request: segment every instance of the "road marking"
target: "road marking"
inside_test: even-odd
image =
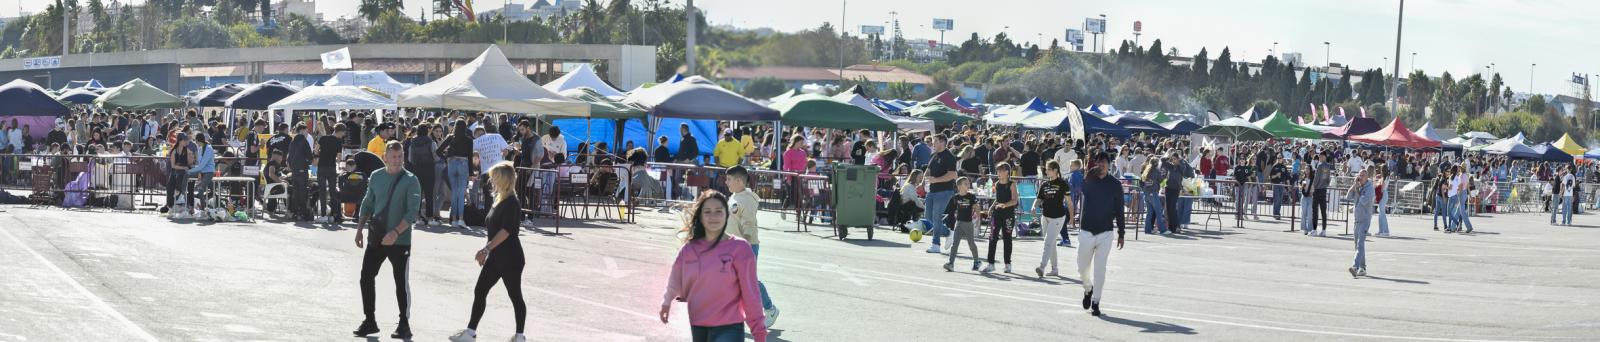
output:
[[[45,265],[87,299],[90,299],[93,305],[123,325],[135,335],[140,340],[153,342],[158,341],[155,337],[128,319],[103,300],[85,288],[81,284],[36,251],[9,232],[9,229],[0,229],[0,233],[4,234],[7,238]]]
[[[533,291],[580,302],[604,308],[623,313],[649,320],[659,322],[659,316],[634,311],[627,309],[618,307],[603,303],[568,295],[537,287],[527,288]]]
[[[0,336],[15,338],[18,341],[25,341],[29,340],[26,337],[19,335],[4,333],[0,333]]]
[[[601,273],[612,279],[619,279],[627,276],[635,272],[635,271],[620,270],[615,259],[611,257],[602,257],[605,267],[605,268]]]
[[[158,279],[157,277],[151,274],[146,273],[134,272],[122,272],[131,278],[140,279]]]

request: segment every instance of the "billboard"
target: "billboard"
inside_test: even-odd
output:
[[[1142,32],[1142,21],[1135,21],[1134,24],[1133,28],[1134,32],[1139,33],[1137,32]]]
[[[61,65],[61,56],[51,56],[49,57],[41,57],[24,59],[23,64],[23,70],[40,69],[48,69],[59,68]]]
[[[1083,44],[1084,38],[1084,33],[1082,30],[1074,29],[1067,29],[1066,32],[1065,42],[1075,47],[1074,51],[1082,51]]]
[[[878,34],[880,35],[885,33],[885,27],[880,25],[862,25],[860,30],[862,34],[870,35],[873,34]]]
[[[953,19],[948,19],[934,18],[932,23],[933,29],[941,31],[948,31],[953,30]]]
[[[1105,26],[1106,20],[1097,18],[1086,18],[1085,25],[1085,29],[1088,33],[1095,34],[1100,34],[1105,33]]]

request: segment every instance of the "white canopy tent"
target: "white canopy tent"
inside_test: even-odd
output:
[[[570,117],[588,117],[590,113],[590,104],[569,99],[542,87],[527,79],[520,70],[509,63],[505,56],[497,46],[491,44],[480,56],[453,72],[432,82],[401,92],[397,98],[397,105],[401,107],[432,108],[490,112],[530,114],[546,114]]]
[[[1011,126],[1021,126],[1023,122],[1030,118],[1045,114],[1022,106],[1009,106],[992,111],[990,114],[984,116],[985,122],[990,125]]]
[[[626,94],[606,83],[596,75],[589,63],[579,64],[577,69],[568,72],[563,76],[543,85],[544,88],[553,92],[558,92],[585,87],[591,88],[603,96],[612,97],[620,97]]]
[[[408,83],[403,83],[395,80],[383,71],[340,71],[323,83],[324,86],[352,86],[359,87],[363,86],[371,88],[388,95],[392,98],[398,96],[398,94],[417,85]]]
[[[834,96],[834,98],[862,108],[870,112],[895,124],[899,131],[906,132],[930,132],[935,129],[935,125],[933,121],[903,116],[890,115],[883,112],[878,108],[869,100],[857,94],[849,92],[843,92]]]
[[[284,110],[288,111],[305,110],[327,110],[331,111],[346,110],[396,110],[397,106],[395,101],[359,87],[353,86],[310,86],[295,94],[285,98],[269,106],[269,110]]]

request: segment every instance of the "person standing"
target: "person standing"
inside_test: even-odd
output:
[[[1573,171],[1572,165],[1566,165],[1563,168],[1561,185],[1562,187],[1563,208],[1562,213],[1562,225],[1571,226],[1573,213],[1575,208],[1575,190],[1578,186]]]
[[[740,164],[743,155],[744,145],[735,139],[734,134],[735,131],[730,129],[723,133],[723,139],[717,142],[714,146],[713,157],[716,166],[723,168],[731,168]]]
[[[680,125],[680,133],[681,137],[678,148],[678,152],[675,156],[675,162],[685,164],[694,165],[698,165],[697,160],[700,154],[697,142],[686,122]]]
[[[941,236],[945,235],[948,229],[944,225],[941,217],[954,194],[955,187],[954,183],[957,177],[956,162],[956,157],[946,149],[947,138],[941,134],[935,134],[931,140],[933,155],[928,166],[927,178],[928,186],[928,193],[925,198],[927,209],[924,214],[924,219],[930,223],[933,240],[927,253],[940,253]]]
[[[731,235],[743,239],[750,244],[753,254],[759,262],[760,248],[758,214],[761,199],[752,191],[748,188],[749,176],[748,171],[742,166],[737,165],[727,170],[726,174],[723,178],[730,195],[730,216],[727,222],[725,230]],[[778,313],[778,309],[773,303],[765,286],[758,278],[757,283],[764,313],[766,326],[770,328],[775,323]]]
[[[986,273],[992,272],[996,263],[995,254],[999,243],[1003,248],[1003,258],[1006,273],[1012,273],[1012,258],[1013,240],[1016,229],[1015,221],[1016,211],[1020,197],[1016,184],[1012,179],[1012,168],[1009,163],[1002,162],[997,164],[995,169],[998,179],[994,185],[994,203],[991,207],[991,236],[989,237],[988,264],[982,271]],[[1009,148],[1003,146],[999,148]]]
[[[1353,277],[1366,276],[1365,240],[1370,229],[1372,219],[1375,194],[1375,188],[1371,180],[1372,173],[1369,167],[1364,169],[1357,171],[1358,175],[1347,195],[1347,199],[1352,200],[1354,204],[1353,216],[1354,238],[1356,253],[1353,266],[1348,269]]]
[[[1060,175],[1060,164],[1053,159],[1045,163],[1044,172],[1045,179],[1039,187],[1035,208],[1042,208],[1042,227],[1045,237],[1043,245],[1044,249],[1039,266],[1035,268],[1036,273],[1040,278],[1059,275],[1057,247],[1056,241],[1058,237],[1065,238],[1066,223],[1070,221],[1074,204],[1070,194],[1070,186]],[[1051,268],[1047,275],[1043,270],[1047,265]],[[1064,239],[1065,244],[1070,247],[1070,239]]]
[[[1085,183],[1083,209],[1079,234],[1081,246],[1078,250],[1078,268],[1084,289],[1083,308],[1091,311],[1091,315],[1100,316],[1099,305],[1104,292],[1105,276],[1107,267],[1106,263],[1112,246],[1113,236],[1112,228],[1115,223],[1115,247],[1120,250],[1124,245],[1125,228],[1122,184],[1106,170],[1112,159],[1103,152],[1096,152],[1092,158],[1092,168]]]
[[[1385,164],[1377,164],[1376,171],[1372,176],[1373,180],[1378,211],[1377,211],[1379,231],[1375,236],[1384,237],[1389,237],[1389,227],[1387,219],[1388,204],[1393,194],[1387,186],[1387,181],[1389,173],[1389,167]]]
[[[939,214],[949,218],[953,224],[953,232],[951,238],[951,249],[947,263],[943,267],[948,273],[954,270],[954,262],[957,257],[962,240],[965,239],[973,261],[971,271],[979,271],[982,262],[978,257],[976,244],[975,227],[974,220],[976,215],[977,199],[975,195],[970,193],[971,183],[970,178],[962,177],[955,181],[956,185],[956,194],[951,197],[944,213]]]
[[[489,235],[486,245],[476,253],[475,260],[481,267],[474,290],[468,327],[449,337],[452,342],[473,342],[476,337],[476,329],[485,310],[488,293],[498,281],[504,283],[514,311],[516,334],[510,341],[515,342],[525,341],[524,329],[527,310],[520,285],[521,275],[524,269],[525,257],[518,236],[522,214],[520,202],[516,190],[516,174],[512,162],[501,162],[490,168],[487,179],[492,186],[495,199],[484,221]]]
[[[756,342],[765,342],[768,335],[759,297],[756,258],[750,244],[741,238],[727,235],[725,230],[728,212],[728,199],[716,191],[708,190],[699,196],[692,208],[693,215],[679,233],[685,240],[673,263],[661,302],[659,317],[663,324],[668,323],[673,300],[686,302],[691,326],[692,342],[742,342],[746,336],[741,323],[750,328],[750,334]]]
[[[423,194],[421,208],[418,219],[419,223],[430,225],[437,225],[438,208],[435,193],[437,181],[436,176],[436,143],[432,137],[434,130],[432,125],[427,123],[421,123],[411,138],[405,142],[407,158],[407,170],[417,176],[421,185]],[[336,125],[334,132],[339,141],[329,141],[335,143],[343,140],[344,129],[343,125]]]
[[[1169,151],[1166,156],[1164,169],[1166,178],[1163,180],[1165,217],[1167,225],[1167,231],[1175,234],[1181,233],[1180,228],[1188,222],[1179,210],[1179,203],[1182,199],[1181,194],[1184,180],[1192,174],[1193,170],[1185,163],[1180,162],[1178,151]]]
[[[325,211],[323,216],[319,216],[316,222],[342,224],[343,218],[340,212],[338,197],[337,198],[339,179],[337,166],[347,128],[342,124],[335,124],[329,133],[317,139],[315,153],[318,169],[318,186],[322,191],[324,208],[318,208]]]
[[[312,159],[312,144],[314,140],[310,139],[304,122],[296,124],[288,149],[287,160],[291,170],[289,211],[294,221],[304,221],[311,220],[309,201],[309,185],[308,174]]]
[[[451,134],[439,147],[441,154],[447,157],[447,173],[446,177],[450,190],[450,216],[452,227],[465,228],[464,214],[465,200],[468,179],[470,159],[474,151],[473,139],[468,130],[468,125],[466,121],[457,119]]]
[[[1166,178],[1159,158],[1152,158],[1145,161],[1144,165],[1130,167],[1140,167],[1140,199],[1142,203],[1135,203],[1134,206],[1141,206],[1146,213],[1143,225],[1145,234],[1157,234],[1158,229],[1160,234],[1164,235],[1172,233],[1162,220],[1164,209],[1162,202],[1160,182]]]
[[[188,208],[192,207],[194,201],[188,191],[188,183],[187,178],[189,169],[195,164],[196,159],[192,150],[188,148],[189,140],[187,134],[180,133],[176,134],[176,143],[169,147],[168,154],[168,161],[169,177],[166,196],[169,218],[174,219],[183,219],[189,217]],[[185,206],[181,207],[175,205],[180,198],[184,200]]]
[[[404,152],[400,142],[389,142],[385,147],[386,151],[398,153],[386,153],[383,159],[385,168],[370,173],[367,190],[361,203],[354,242],[358,248],[365,248],[362,262],[360,283],[365,319],[353,334],[362,337],[379,332],[374,316],[375,308],[375,279],[382,264],[386,260],[390,263],[394,278],[399,315],[399,322],[392,338],[410,338],[409,319],[410,296],[408,280],[408,264],[411,241],[410,219],[415,218],[420,207],[421,195],[419,182],[415,176],[404,169]],[[373,230],[368,239],[364,239],[363,230],[370,224]]]
[[[1317,157],[1317,164],[1314,169],[1315,174],[1312,215],[1310,218],[1314,230],[1319,219],[1321,223],[1321,229],[1319,236],[1326,237],[1328,217],[1327,210],[1328,209],[1327,192],[1332,177],[1333,167],[1331,161],[1327,160],[1326,154],[1319,154]]]
[[[395,128],[394,123],[385,123],[377,127],[375,136],[367,143],[367,151],[381,157],[385,156],[386,150],[387,142],[393,135]]]
[[[1287,197],[1289,192],[1290,178],[1290,172],[1288,166],[1289,158],[1281,158],[1271,166],[1270,179],[1272,190],[1273,203],[1272,214],[1275,220],[1281,220],[1281,209],[1284,204],[1291,202]]]

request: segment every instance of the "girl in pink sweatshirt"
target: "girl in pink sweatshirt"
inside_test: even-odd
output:
[[[694,342],[736,342],[744,340],[745,334],[741,323],[748,325],[756,342],[765,342],[768,333],[764,323],[765,319],[756,280],[756,260],[749,243],[737,237],[724,234],[728,211],[728,198],[714,190],[709,190],[701,195],[693,207],[693,217],[681,233],[689,240],[680,250],[673,264],[661,305],[660,318],[663,323],[667,323],[673,300],[686,301]]]

